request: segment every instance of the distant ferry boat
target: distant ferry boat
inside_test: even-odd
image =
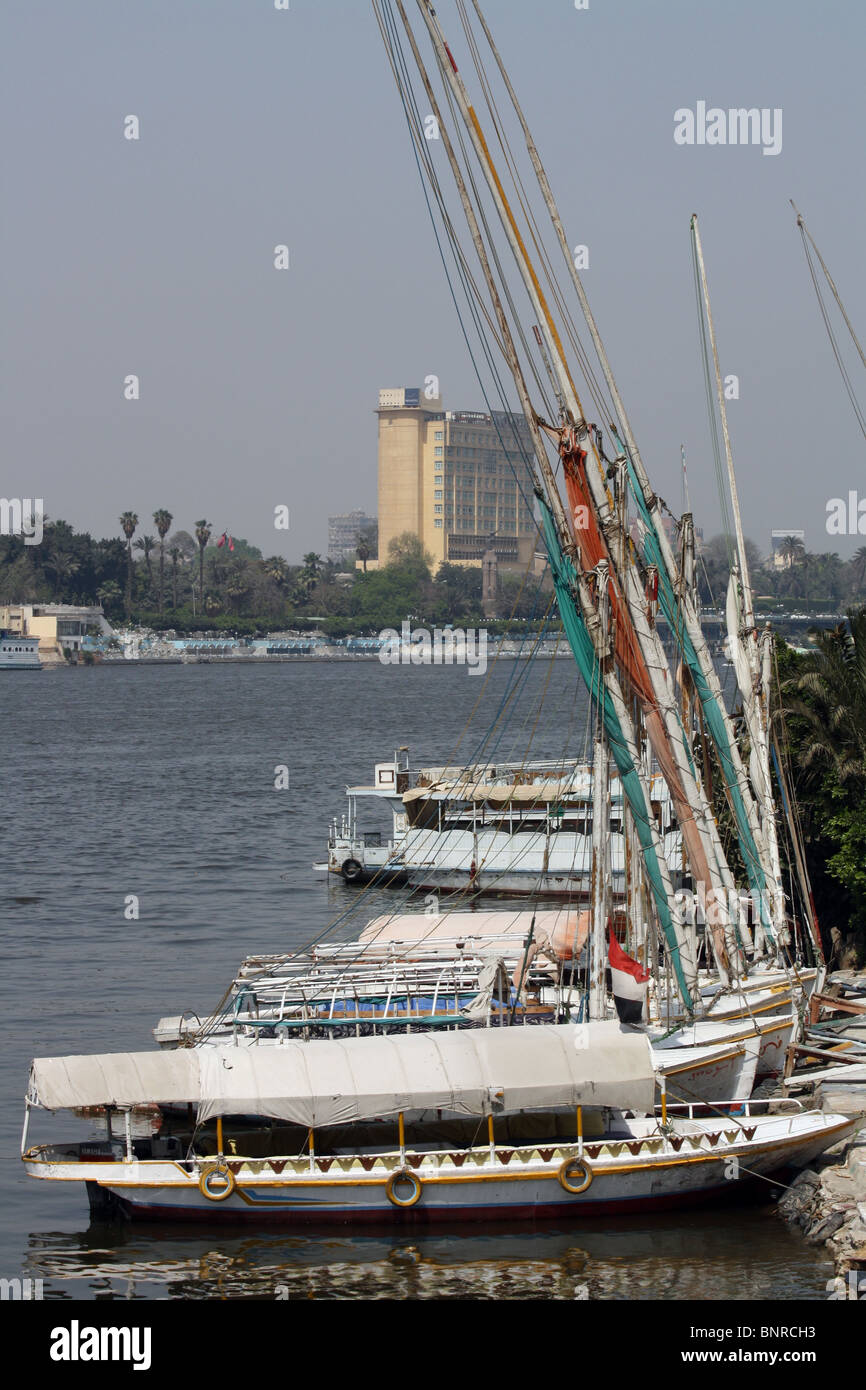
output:
[[[20,669],[25,670],[42,670],[42,663],[38,653],[39,637],[27,637],[6,631],[0,631],[0,670]]]

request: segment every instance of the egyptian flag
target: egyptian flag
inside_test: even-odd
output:
[[[618,1016],[621,1022],[631,1024],[640,1023],[650,973],[635,960],[625,953],[611,930],[609,940],[609,961],[613,994]]]
[[[227,544],[229,551],[234,551],[234,543],[232,537],[225,532],[218,538],[217,547],[221,548]]]

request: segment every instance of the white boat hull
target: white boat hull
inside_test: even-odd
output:
[[[658,1075],[664,1079],[668,1101],[679,1101],[691,1104],[726,1101],[746,1101],[751,1095],[755,1083],[760,1043],[756,1038],[743,1042],[690,1047],[653,1049],[653,1061]]]
[[[759,1016],[753,1021],[749,1018],[739,1021],[700,1021],[683,1027],[666,1035],[660,1030],[649,1033],[655,1051],[700,1046],[715,1046],[726,1043],[730,1044],[752,1038],[758,1038],[759,1046],[755,1080],[759,1081],[765,1078],[780,1075],[784,1068],[787,1047],[793,1039],[797,1021],[792,1013],[777,1015]]]
[[[232,1191],[222,1200],[206,1197],[199,1184],[215,1160],[176,1161],[154,1160],[106,1163],[55,1161],[48,1150],[30,1150],[23,1159],[31,1175],[45,1179],[86,1181],[96,1210],[109,1201],[126,1218],[152,1220],[289,1223],[475,1220],[493,1215],[514,1219],[644,1211],[737,1197],[754,1176],[805,1165],[832,1144],[854,1132],[857,1123],[844,1115],[801,1114],[675,1122],[667,1136],[647,1130],[579,1145],[554,1144],[416,1154],[383,1154],[322,1158],[228,1159]],[[580,1158],[592,1176],[581,1192],[567,1192],[559,1177],[563,1163]],[[411,1205],[397,1206],[388,1196],[388,1183],[399,1170],[407,1174],[418,1195]]]

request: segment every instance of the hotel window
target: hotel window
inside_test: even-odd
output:
[[[442,505],[434,505],[434,514],[440,514],[444,511]]]
[[[434,499],[440,502],[443,498],[443,490],[434,490]]]
[[[443,477],[440,473],[434,477],[434,482],[435,486],[441,486],[443,483]]]
[[[443,446],[436,446],[434,452],[436,457],[442,457],[444,454],[444,450]]]
[[[440,517],[434,520],[434,527],[442,529],[443,525],[443,521]]]
[[[444,434],[442,430],[435,431],[434,437],[435,441],[442,441],[444,437]]]

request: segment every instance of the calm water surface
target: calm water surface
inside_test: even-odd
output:
[[[486,682],[462,669],[390,668],[375,662],[98,668],[0,674],[3,865],[0,897],[5,965],[0,1050],[2,1184],[0,1277],[42,1278],[48,1298],[383,1298],[824,1299],[831,1263],[788,1231],[770,1207],[547,1227],[480,1228],[288,1235],[89,1224],[86,1197],[75,1185],[39,1183],[25,1177],[17,1158],[28,1064],[32,1056],[149,1048],[159,1015],[214,1007],[246,953],[297,947],[339,918],[339,934],[353,937],[368,918],[398,905],[406,892],[365,894],[312,873],[311,863],[324,857],[327,822],[344,808],[344,785],[370,781],[374,762],[409,744],[413,765],[472,759],[501,708],[486,751],[500,757],[523,756],[530,734],[532,757],[582,756],[586,750],[586,706],[569,661],[498,664]],[[33,1137],[60,1137],[69,1122],[41,1117]],[[274,790],[275,768],[289,767],[290,789]],[[128,894],[139,898],[139,921],[123,917]]]

